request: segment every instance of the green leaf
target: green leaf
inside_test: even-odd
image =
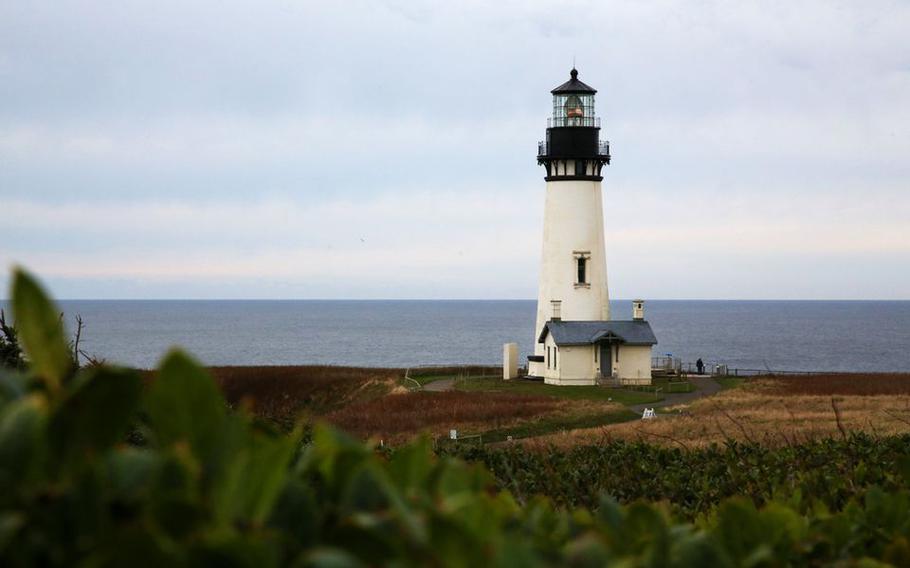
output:
[[[750,552],[756,545],[756,535],[760,534],[762,528],[757,511],[752,503],[743,498],[735,498],[726,501],[717,509],[716,529],[714,533],[716,539],[733,558],[741,558]]]
[[[904,484],[910,485],[910,455],[903,455],[898,457],[895,464],[899,475],[900,475]]]
[[[613,531],[620,531],[624,520],[623,510],[617,501],[611,496],[605,493],[600,494],[599,506],[597,512],[597,518],[604,526]]]
[[[75,366],[69,347],[65,338],[59,311],[39,285],[36,280],[18,267],[13,273],[12,300],[15,323],[24,349],[36,374],[45,380],[51,390],[57,390],[64,379],[71,373]]]
[[[268,438],[262,435],[251,437],[245,447],[232,453],[223,475],[217,480],[218,484],[215,490],[215,516],[224,524],[239,520],[245,520],[255,524],[262,524],[270,514],[275,501],[287,482],[290,463],[299,440],[298,434],[276,438]]]
[[[115,531],[110,537],[77,565],[87,567],[107,567],[128,566],[132,568],[154,568],[164,566],[186,566],[186,552],[184,548],[175,547],[159,534],[146,529],[141,525],[124,523],[114,529]]]
[[[15,546],[18,537],[26,524],[26,518],[24,514],[20,512],[2,512],[0,515],[0,557],[9,557],[8,548],[11,545]]]
[[[392,494],[393,490],[384,472],[377,467],[374,461],[363,461],[350,475],[339,504],[339,508],[343,513],[351,515],[361,511],[379,511],[389,507],[392,501]]]
[[[434,464],[434,458],[432,454],[431,442],[428,437],[422,435],[420,439],[395,452],[389,464],[389,471],[392,478],[399,487],[407,491],[416,493],[425,488]]]
[[[209,512],[201,507],[202,496],[200,489],[200,465],[186,444],[167,451],[152,450],[161,460],[153,479],[152,498],[145,503],[150,506],[157,526],[174,538],[181,538],[197,530]]]
[[[187,565],[192,566],[238,568],[262,568],[272,566],[279,566],[279,549],[272,540],[255,535],[215,532],[207,535],[192,545]]]
[[[316,540],[322,520],[321,510],[318,508],[312,487],[308,484],[299,479],[290,477],[278,497],[271,513],[268,525],[272,528],[290,534],[294,534],[301,546],[311,546]]]
[[[344,487],[350,474],[357,465],[361,463],[371,455],[369,448],[346,434],[325,424],[317,423],[313,429],[312,441],[295,467],[298,475],[317,473],[325,482],[328,490],[333,494],[340,494]]]
[[[346,551],[335,548],[322,548],[311,551],[299,562],[299,566],[306,568],[358,568],[367,566],[354,556]]]
[[[22,490],[28,481],[36,481],[30,474],[36,470],[43,448],[41,442],[43,425],[46,414],[46,401],[42,396],[32,395],[4,406],[0,412],[0,485],[10,497],[9,489]]]
[[[16,371],[0,368],[0,405],[4,404],[10,401],[18,399],[25,395],[28,387],[28,377]]]
[[[143,498],[147,497],[157,473],[162,465],[160,455],[153,451],[128,447],[109,453],[105,461],[104,473],[107,491],[118,499],[124,502],[138,502]]]
[[[159,372],[151,387],[147,397],[147,409],[154,433],[159,444],[168,446],[183,442],[187,442],[204,464],[215,457],[220,448],[220,440],[225,423],[226,410],[222,397],[214,381],[204,368],[182,352],[175,350],[165,356]]]
[[[692,535],[687,533],[675,542],[672,549],[671,556],[674,565],[683,568],[699,568],[707,566],[720,568],[734,565],[727,556],[723,554],[715,542],[703,534]]]
[[[135,417],[140,404],[142,389],[141,379],[136,372],[103,367],[98,367],[80,373],[63,399],[51,415],[49,427],[51,448],[63,464],[70,464],[91,454],[97,455],[124,438],[130,424]]]

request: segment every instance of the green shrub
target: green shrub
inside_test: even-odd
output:
[[[19,344],[18,337],[15,327],[7,323],[4,310],[0,310],[0,368],[15,369],[23,369],[25,366],[21,348]]]
[[[868,557],[898,564],[910,563],[910,494],[899,488],[885,490],[872,486],[846,494],[841,508],[833,510],[816,501],[810,509],[792,503],[798,496],[777,496],[759,510],[748,497],[729,498],[691,524],[676,521],[665,505],[639,502],[624,506],[608,496],[599,496],[593,510],[558,508],[548,498],[496,490],[496,481],[486,468],[446,456],[435,456],[425,440],[393,452],[379,453],[337,431],[318,426],[305,444],[297,430],[289,436],[255,424],[245,414],[228,411],[211,377],[189,357],[176,351],[166,355],[154,380],[147,387],[134,372],[105,366],[79,370],[72,363],[55,309],[32,279],[19,271],[14,275],[13,306],[30,364],[28,372],[1,371],[0,384],[0,563],[4,566],[334,566],[593,566],[616,563],[635,566],[738,566],[823,564]],[[596,471],[568,469],[584,463],[566,462],[559,474],[584,479]],[[643,475],[662,471],[649,464],[639,467]],[[747,454],[736,467],[754,467]],[[668,464],[683,454],[666,454]]]
[[[783,447],[771,447],[731,440],[725,444],[690,450],[622,440],[604,440],[601,444],[543,451],[528,451],[521,446],[503,447],[468,445],[449,451],[469,461],[483,463],[497,478],[499,487],[510,490],[517,499],[524,500],[538,494],[546,494],[559,505],[567,507],[596,507],[602,494],[607,493],[624,503],[642,500],[667,502],[674,516],[688,520],[710,512],[725,499],[736,496],[745,497],[759,507],[783,495],[794,497],[789,503],[806,513],[818,504],[838,511],[852,499],[862,497],[868,487],[875,485],[889,491],[910,488],[910,479],[903,473],[910,451],[910,435],[878,438],[858,432],[842,439],[821,439]]]

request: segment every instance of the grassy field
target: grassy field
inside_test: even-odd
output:
[[[543,417],[538,420],[521,423],[509,428],[504,428],[489,430],[482,432],[482,439],[484,443],[493,443],[506,441],[510,437],[514,440],[537,437],[563,431],[601,427],[611,424],[621,423],[637,419],[639,415],[625,408],[616,408],[600,412],[561,416]]]
[[[498,378],[502,376],[502,371],[500,367],[470,365],[472,366],[428,367],[420,367],[407,370],[407,376],[422,385],[438,380],[449,379]]]
[[[507,381],[499,379],[467,379],[456,383],[456,389],[468,392],[505,392],[510,393],[553,397],[566,400],[583,400],[612,402],[625,405],[644,404],[658,401],[663,399],[663,395],[645,391],[637,391],[599,386],[578,386],[568,387],[551,385],[518,379]]]
[[[396,442],[403,442],[421,433],[428,433],[434,437],[447,434],[449,430],[455,429],[467,434],[482,434],[491,440],[504,439],[508,436],[521,437],[535,433],[547,433],[565,429],[615,422],[619,416],[628,414],[621,405],[603,401],[570,401],[553,397],[502,392],[474,392],[451,391],[447,392],[418,392],[382,397],[349,405],[324,416],[327,421],[358,437],[375,438]]]
[[[631,387],[632,390],[649,391],[657,393],[661,395],[677,393],[687,393],[695,390],[694,385],[687,380],[671,380],[665,377],[657,377],[652,379],[652,385],[636,387]]]
[[[210,369],[230,406],[245,406],[260,418],[287,430],[300,420],[326,420],[361,438],[373,438],[399,443],[426,432],[437,438],[452,429],[471,434],[483,434],[485,442],[515,439],[607,425],[636,418],[624,405],[658,402],[663,396],[649,392],[599,387],[559,387],[524,381],[504,382],[487,367],[443,367],[412,369],[376,369],[327,366],[260,366],[256,367],[214,367]],[[406,374],[421,384],[443,379],[453,379],[459,390],[452,392],[410,392],[403,379]]]
[[[719,377],[714,379],[724,390],[732,388],[740,387],[746,382],[746,378],[734,377]]]
[[[746,379],[738,378],[717,378],[723,390],[714,396],[660,409],[661,419],[643,422],[625,407],[659,402],[672,392],[686,392],[692,385],[686,382],[671,384],[660,378],[647,390],[618,389],[600,386],[562,387],[521,380],[503,381],[484,367],[442,367],[410,370],[409,375],[423,384],[444,378],[454,379],[456,392],[410,392],[401,385],[406,369],[376,369],[324,366],[265,366],[257,367],[215,367],[210,369],[230,405],[247,407],[259,417],[287,430],[300,420],[326,420],[361,438],[376,438],[399,443],[425,432],[438,437],[453,429],[472,434],[482,434],[485,442],[536,437],[540,443],[564,446],[598,443],[606,437],[696,447],[733,439],[778,445],[862,431],[878,436],[910,432],[910,374],[840,374]]]
[[[667,412],[679,414],[652,421],[637,421],[597,428],[582,429],[543,437],[537,441],[545,447],[550,444],[568,447],[601,441],[605,438],[643,441],[690,448],[736,440],[772,446],[790,445],[830,437],[842,438],[859,431],[875,436],[888,436],[910,432],[910,374],[853,374],[849,375],[822,375],[752,379],[734,388],[728,388],[714,396],[696,400],[690,404],[667,408]]]

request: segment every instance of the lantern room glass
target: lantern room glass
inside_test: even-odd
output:
[[[553,95],[553,112],[552,127],[586,127],[597,126],[594,110],[594,94],[567,93]]]

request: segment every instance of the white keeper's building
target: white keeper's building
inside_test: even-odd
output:
[[[643,300],[634,300],[632,320],[611,320],[605,253],[602,194],[602,169],[611,162],[609,143],[600,139],[600,119],[594,112],[594,89],[579,80],[577,70],[572,69],[570,80],[553,90],[553,115],[548,121],[546,140],[538,144],[538,163],[546,169],[546,195],[536,325],[534,333],[535,353],[529,357],[528,374],[555,385],[593,385],[604,379],[614,379],[626,384],[651,384],[651,348],[658,342],[644,315]]]

